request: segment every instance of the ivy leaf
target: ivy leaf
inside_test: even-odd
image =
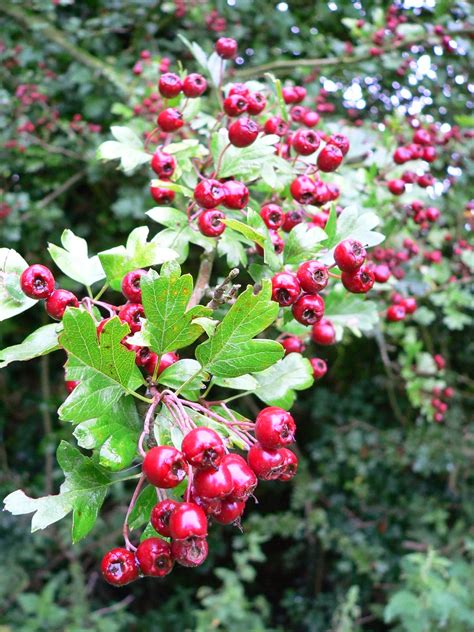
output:
[[[282,357],[283,349],[280,344],[274,341],[261,339],[251,340],[273,323],[278,313],[278,305],[271,300],[271,285],[269,281],[264,281],[262,289],[254,295],[254,289],[251,285],[240,295],[216,329],[214,336],[196,348],[196,357],[206,371],[219,377],[236,377],[262,369],[268,368]]]
[[[10,318],[25,311],[34,305],[37,301],[26,296],[22,291],[20,285],[20,277],[23,271],[28,267],[28,263],[15,250],[6,248],[0,248],[0,321]]]
[[[158,383],[173,389],[177,389],[190,378],[194,377],[183,390],[182,393],[185,398],[195,401],[199,398],[201,392],[204,387],[203,380],[208,378],[207,374],[200,373],[201,366],[196,360],[190,359],[183,359],[166,368],[158,377]]]
[[[61,323],[53,323],[41,327],[26,337],[22,343],[8,347],[0,351],[0,368],[5,367],[12,362],[17,361],[26,361],[49,353],[59,348],[58,337],[59,333],[62,329]]]
[[[141,428],[141,424],[133,398],[129,396],[122,398],[108,409],[101,417],[87,420],[77,425],[73,433],[78,441],[79,446],[90,450],[99,448],[99,464],[112,471],[124,469],[131,464],[136,453],[137,443]]]
[[[284,250],[284,261],[288,264],[299,264],[304,261],[314,258],[323,245],[321,243],[327,238],[326,232],[319,227],[316,226],[308,228],[308,224],[299,224],[290,231]]]
[[[116,159],[120,159],[120,168],[127,174],[131,173],[140,165],[149,162],[151,158],[150,154],[144,150],[144,146],[142,140],[132,130],[127,127],[119,126],[111,126],[111,132],[116,141],[107,141],[103,143],[98,147],[96,155],[98,160],[107,161]]]
[[[64,248],[48,243],[48,250],[54,262],[61,270],[66,275],[84,285],[89,286],[104,278],[105,274],[98,256],[88,257],[88,246],[86,240],[76,236],[71,230],[67,229],[62,232],[61,241]]]
[[[303,390],[311,387],[314,381],[312,368],[310,362],[299,353],[290,353],[278,362],[264,371],[252,374],[259,384],[255,390],[254,394],[267,404],[271,406],[277,406],[289,410],[292,406],[296,398],[296,391]]]
[[[149,231],[148,227],[143,226],[135,228],[129,235],[126,246],[119,246],[102,252],[98,255],[112,289],[119,291],[121,286],[121,282],[124,275],[133,270],[160,264],[174,259],[178,256],[176,252],[168,247],[163,246],[154,241],[148,242],[147,238]]]
[[[356,336],[360,336],[362,332],[366,333],[373,331],[379,322],[379,317],[376,303],[371,301],[362,299],[354,295],[348,295],[340,287],[329,294],[325,300],[325,317],[329,318],[341,333],[344,327],[350,329]]]
[[[168,262],[162,266],[160,276],[148,274],[141,279],[142,302],[147,319],[141,331],[142,338],[151,349],[160,355],[164,353],[186,347],[193,343],[204,331],[202,325],[195,323],[194,319],[212,314],[212,310],[203,306],[197,305],[188,311],[187,307],[193,291],[193,280],[190,274],[181,275],[180,266],[174,262]]]
[[[73,543],[77,542],[87,535],[94,525],[111,481],[110,474],[105,471],[90,458],[84,456],[75,448],[66,442],[62,441],[57,450],[57,459],[65,475],[65,481],[61,486],[59,494],[35,499],[28,497],[21,489],[10,494],[4,499],[5,509],[14,515],[20,515],[33,513],[31,529],[32,532],[43,529],[65,517],[68,513],[73,512],[72,536]]]

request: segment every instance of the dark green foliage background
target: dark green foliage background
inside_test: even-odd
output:
[[[402,387],[396,393],[406,424],[396,421],[386,393],[386,377],[374,341],[352,339],[330,351],[330,373],[323,383],[300,397],[294,409],[302,467],[292,486],[261,485],[258,504],[248,512],[243,531],[214,527],[210,541],[210,556],[204,567],[194,570],[178,569],[163,582],[145,580],[117,591],[106,585],[98,575],[98,563],[104,551],[119,542],[121,522],[131,490],[114,486],[93,535],[73,548],[70,544],[67,521],[31,536],[28,521],[1,513],[2,569],[0,576],[0,621],[3,630],[40,631],[199,630],[257,631],[276,630],[353,632],[386,630],[384,607],[402,589],[421,596],[419,602],[405,601],[404,610],[422,611],[422,631],[436,629],[440,611],[449,619],[447,631],[462,632],[472,629],[459,613],[474,611],[472,570],[468,565],[474,549],[473,460],[474,450],[472,358],[474,350],[472,331],[451,332],[436,322],[423,332],[447,357],[450,378],[458,393],[443,425],[429,424],[411,408]],[[118,119],[113,103],[129,103],[141,80],[129,77],[141,49],[186,62],[188,58],[176,33],[183,33],[209,51],[215,38],[204,19],[214,9],[229,20],[226,33],[239,39],[245,68],[277,59],[340,55],[348,33],[340,18],[358,18],[385,4],[338,2],[336,12],[319,2],[311,13],[307,2],[292,2],[288,11],[278,11],[274,3],[237,0],[235,8],[224,3],[186,2],[185,16],[176,18],[174,2],[107,0],[84,2],[5,2],[0,9],[3,48],[0,57],[0,190],[13,212],[0,222],[0,245],[16,248],[29,261],[42,261],[45,241],[57,243],[65,226],[88,239],[94,252],[118,244],[142,220],[148,203],[145,183],[141,175],[130,178],[94,160],[95,149]],[[56,489],[62,479],[53,468],[55,447],[71,430],[56,421],[55,411],[65,396],[61,353],[24,365],[14,364],[0,374],[1,492],[23,487],[33,495]],[[19,139],[26,149],[5,150],[5,142],[18,137],[16,129],[25,119],[14,93],[20,83],[36,83],[59,112],[58,126],[43,147],[27,137]],[[425,110],[452,122],[470,106],[466,86],[452,83],[452,74],[465,73],[467,61],[454,56],[439,64],[436,83],[427,79],[423,86],[433,90],[433,104]],[[380,122],[386,114],[386,96],[394,92],[396,66],[387,59],[331,68],[326,75],[346,86],[355,78],[373,74],[378,78],[379,91],[369,96],[363,116]],[[423,24],[435,24],[439,18],[458,26],[466,19],[467,3],[438,2],[435,11],[421,10],[416,19]],[[16,342],[44,320],[40,309],[2,325],[0,347]],[[75,113],[102,126],[103,134],[72,134],[68,124]],[[49,202],[48,196],[77,173],[77,183]],[[13,47],[20,46],[17,66],[6,65]],[[57,77],[44,77],[38,64],[45,61]],[[341,110],[341,89],[329,99]],[[297,65],[287,76],[297,80],[303,75]],[[450,97],[439,90],[447,81],[453,89]],[[319,85],[317,81],[308,88],[314,96]],[[422,557],[405,559],[414,550]],[[196,260],[189,260],[189,270],[196,269]],[[48,20],[49,30],[36,21]],[[430,547],[438,551],[430,561]]]

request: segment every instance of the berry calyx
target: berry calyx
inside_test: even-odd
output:
[[[162,577],[170,573],[174,565],[174,561],[172,557],[171,548],[169,544],[160,538],[153,537],[143,540],[139,545],[136,552],[136,557],[142,573],[147,576]]]
[[[207,557],[208,551],[208,545],[205,538],[196,538],[192,537],[184,540],[173,540],[171,544],[171,551],[174,559],[181,565],[187,567],[196,567],[203,563]]]
[[[297,277],[303,291],[312,294],[318,293],[326,287],[329,279],[328,268],[323,264],[315,260],[309,260],[300,265],[297,271]]]
[[[169,524],[172,512],[179,506],[179,503],[172,499],[168,498],[161,501],[153,507],[150,517],[150,521],[156,532],[165,537],[171,537],[171,534]]]
[[[152,448],[146,455],[143,462],[143,471],[149,483],[156,487],[165,489],[174,487],[180,483],[186,476],[187,468],[186,462],[182,453],[172,446],[158,446]]]
[[[63,289],[56,289],[46,298],[45,305],[46,311],[50,317],[56,320],[61,320],[63,317],[67,307],[79,307],[79,302],[76,296],[70,291]]]
[[[305,325],[312,325],[320,321],[324,313],[324,301],[321,296],[313,294],[303,294],[293,305],[292,310],[294,318],[299,322]]]
[[[200,426],[193,429],[185,436],[182,443],[181,450],[188,463],[197,468],[214,468],[220,464],[225,454],[225,449],[223,441],[219,434],[210,428]]]
[[[257,123],[249,118],[240,118],[230,125],[228,132],[229,134],[229,142],[236,147],[242,148],[251,145],[257,138],[259,130]]]
[[[132,271],[128,273],[123,277],[121,286],[122,292],[127,300],[133,303],[141,303],[142,295],[140,284],[141,277],[147,272],[142,269],[138,269]]]
[[[223,107],[224,111],[228,116],[232,117],[236,117],[242,114],[247,111],[248,105],[248,101],[246,97],[240,94],[231,94],[225,98],[223,102]]]
[[[173,539],[178,540],[183,540],[194,537],[206,537],[208,527],[207,518],[203,510],[194,503],[184,502],[179,504],[172,513],[169,519],[169,531]]]
[[[225,464],[221,463],[217,468],[202,470],[198,470],[195,475],[193,481],[195,493],[199,496],[205,499],[223,498],[231,493],[233,486],[231,473]]]
[[[120,310],[118,314],[119,318],[122,322],[125,322],[129,325],[131,333],[135,333],[141,329],[142,325],[142,319],[145,318],[145,315],[143,307],[140,303],[126,303]]]
[[[101,563],[101,571],[104,578],[108,583],[117,586],[123,586],[139,578],[139,568],[134,553],[124,548],[116,548],[107,552],[104,556]]]
[[[315,357],[310,359],[310,361],[313,371],[313,376],[315,380],[319,380],[326,374],[327,370],[327,364],[323,359]]]
[[[255,437],[263,448],[268,449],[275,449],[287,446],[294,442],[294,437],[296,430],[296,426],[293,418],[291,414],[283,409],[276,407],[268,407],[259,412],[255,422]]]
[[[49,268],[40,264],[34,264],[25,269],[20,276],[20,286],[25,295],[36,300],[48,298],[54,291],[55,280],[53,275]]]
[[[367,266],[363,266],[354,272],[347,272],[343,271],[341,275],[341,281],[345,288],[352,293],[366,293],[374,286],[375,278],[373,271]]]
[[[287,448],[281,448],[280,453],[283,458],[283,466],[282,471],[278,479],[285,482],[291,480],[296,475],[298,466],[298,460],[297,455]]]
[[[291,305],[296,301],[300,293],[300,285],[296,276],[296,275],[290,272],[281,272],[274,275],[272,279],[272,300],[276,301],[279,305],[283,307]]]
[[[194,199],[200,206],[207,209],[211,209],[224,202],[226,194],[226,190],[223,184],[217,180],[213,179],[202,179],[196,186],[194,190]]]
[[[324,346],[328,346],[334,344],[336,340],[336,334],[334,326],[330,320],[323,318],[321,321],[313,325],[312,330],[312,340],[316,343]]]
[[[223,233],[226,227],[222,220],[226,218],[223,212],[216,209],[210,209],[202,212],[198,219],[198,224],[200,232],[204,235],[210,237],[217,237]]]
[[[334,250],[334,260],[342,272],[352,272],[360,268],[363,264],[366,258],[367,254],[365,249],[359,241],[352,239],[346,239],[339,243]]]

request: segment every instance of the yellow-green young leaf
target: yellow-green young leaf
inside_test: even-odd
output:
[[[62,329],[62,324],[58,323],[53,323],[41,327],[26,337],[22,343],[8,347],[0,351],[0,369],[15,361],[26,361],[49,353],[59,348],[58,337],[59,333]]]
[[[309,360],[305,358],[298,353],[290,353],[278,362],[264,371],[252,374],[258,384],[254,394],[267,404],[271,406],[277,406],[289,410],[292,406],[296,398],[296,391],[303,390],[311,387],[314,381],[312,368]]]
[[[28,267],[28,263],[15,250],[6,248],[0,248],[0,321],[10,318],[25,311],[34,305],[37,301],[26,296],[22,291],[20,285],[20,277],[22,272]]]
[[[48,243],[48,250],[53,260],[63,273],[82,284],[86,285],[91,285],[100,280],[106,277],[98,256],[88,257],[88,246],[86,240],[77,236],[70,230],[67,229],[62,232],[61,241],[64,248]]]
[[[111,131],[116,140],[106,141],[99,146],[97,150],[97,159],[105,161],[120,159],[120,167],[126,173],[132,173],[136,167],[150,161],[150,154],[144,150],[144,146],[142,141],[131,129],[121,126],[112,126]]]
[[[278,305],[271,300],[271,285],[269,281],[264,281],[262,289],[258,293],[254,293],[254,289],[251,285],[240,295],[216,329],[215,334],[207,341],[198,346],[196,350],[196,357],[206,371],[219,377],[235,377],[267,368],[279,360],[283,354],[283,347],[278,343],[271,340],[253,338],[270,326],[277,316],[278,312]]]

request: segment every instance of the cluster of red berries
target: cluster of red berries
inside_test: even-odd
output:
[[[67,307],[69,306],[78,307],[79,303],[77,297],[70,291],[63,289],[55,289],[55,280],[53,275],[49,268],[40,264],[34,264],[25,269],[21,275],[20,280],[20,285],[23,292],[30,298],[37,300],[45,299],[45,307],[49,316],[56,320],[61,320]]]
[[[141,575],[159,577],[167,575],[176,562],[183,566],[194,567],[204,563],[208,553],[207,534],[210,520],[224,525],[239,524],[247,502],[254,493],[258,479],[288,481],[297,473],[298,458],[288,447],[294,440],[296,425],[290,413],[277,407],[267,407],[259,413],[253,426],[255,441],[248,450],[247,460],[238,454],[229,452],[221,436],[212,429],[204,426],[195,427],[185,435],[180,450],[172,446],[159,446],[151,448],[144,456],[143,472],[148,482],[157,488],[162,498],[151,511],[150,522],[159,537],[145,538],[135,551],[133,546],[113,549],[104,556],[101,567],[104,578],[111,584],[120,586],[136,579]],[[165,496],[164,490],[174,489],[188,476],[188,484],[182,502]]]
[[[410,238],[403,239],[403,249],[397,251],[393,248],[384,248],[379,246],[375,247],[371,254],[372,260],[372,269],[375,279],[379,283],[386,283],[392,274],[398,280],[405,278],[405,270],[400,266],[419,254],[419,248],[416,242]]]
[[[388,308],[386,314],[387,321],[396,322],[404,320],[406,316],[414,313],[417,308],[417,303],[415,297],[404,297],[398,293],[394,293],[391,297],[391,304]]]
[[[432,391],[433,396],[430,403],[434,410],[433,418],[435,422],[440,423],[444,420],[445,415],[448,410],[449,406],[449,400],[453,399],[454,393],[454,389],[451,387],[439,388],[441,387],[434,387]]]

